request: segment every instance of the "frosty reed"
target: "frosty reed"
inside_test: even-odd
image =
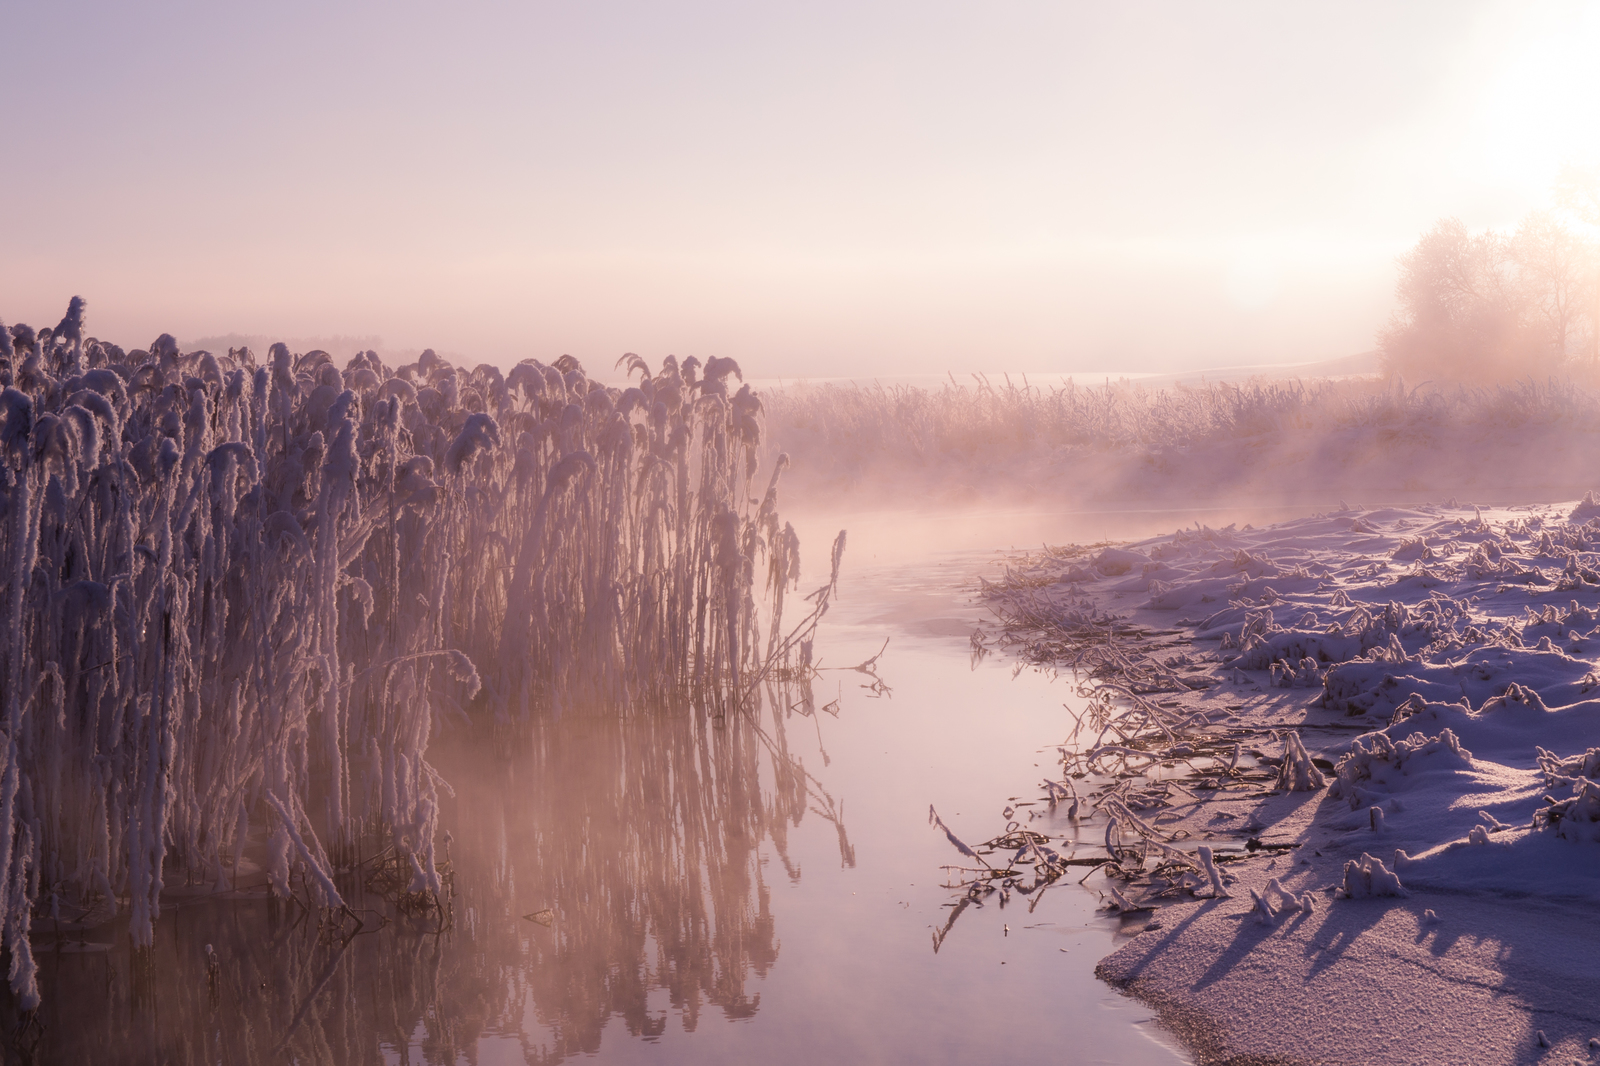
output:
[[[36,915],[64,918],[126,899],[135,947],[149,946],[165,880],[175,875],[228,889],[251,873],[316,907],[344,907],[334,876],[356,841],[378,835],[411,872],[410,892],[439,892],[434,841],[444,783],[424,754],[440,721],[479,718],[505,723],[597,705],[716,713],[738,707],[798,642],[780,638],[781,592],[798,576],[797,539],[776,515],[778,461],[765,484],[755,484],[762,408],[732,360],[666,359],[657,372],[636,356],[625,357],[633,388],[603,387],[573,359],[463,370],[426,351],[416,363],[391,368],[369,350],[338,366],[328,353],[273,347],[262,365],[248,349],[182,353],[169,335],[131,353],[84,335],[83,302],[76,297],[56,330],[0,326],[0,585],[4,738],[0,740],[0,911],[13,991],[25,1011],[38,1003],[28,932]]]

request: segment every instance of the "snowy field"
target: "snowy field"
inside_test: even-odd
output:
[[[1600,1021],[1593,995],[1600,909],[1600,697],[1600,504],[1589,498],[1560,506],[1345,508],[1259,529],[1193,527],[1133,544],[1049,549],[1015,561],[983,594],[1002,622],[990,637],[1035,662],[1073,666],[1092,701],[1050,796],[1108,819],[1099,877],[1110,904],[1145,931],[1102,963],[1102,975],[1154,1004],[1204,1061],[1400,1063],[1589,1061]],[[1035,852],[1017,857],[1043,877],[1059,876],[1059,856]]]

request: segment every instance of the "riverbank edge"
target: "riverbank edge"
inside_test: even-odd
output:
[[[1163,816],[1161,831],[1229,855],[1227,897],[1160,904],[1158,911],[1123,914],[1129,940],[1097,963],[1096,976],[1154,1009],[1160,1022],[1204,1066],[1410,1066],[1593,1062],[1600,1056],[1600,1006],[1578,991],[1595,987],[1600,946],[1594,903],[1541,893],[1488,893],[1411,885],[1402,897],[1348,899],[1340,892],[1345,864],[1368,853],[1389,862],[1395,846],[1380,826],[1351,833],[1347,805],[1323,787],[1297,793],[1230,788],[1200,796],[1177,817]],[[1325,767],[1345,752],[1356,735],[1383,728],[1385,719],[1328,707],[1319,688],[1278,688],[1261,672],[1228,668],[1206,670],[1213,683],[1165,702],[1177,719],[1192,713],[1252,734],[1263,749],[1275,731],[1294,730]],[[1105,587],[1082,590],[1131,626],[1170,635],[1163,645],[1195,643],[1197,625],[1163,612],[1111,601]],[[1250,892],[1265,893],[1271,881],[1313,906],[1269,919]],[[1271,847],[1238,856],[1239,847],[1252,838]]]

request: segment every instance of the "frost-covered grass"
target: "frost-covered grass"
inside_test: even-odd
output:
[[[504,721],[594,704],[727,710],[746,702],[806,636],[779,632],[783,594],[798,574],[797,537],[776,515],[777,471],[756,478],[762,409],[731,360],[628,362],[636,387],[603,388],[573,360],[465,370],[425,352],[417,363],[393,368],[368,351],[339,366],[328,354],[273,347],[263,365],[248,351],[182,353],[169,336],[131,353],[84,336],[81,300],[55,330],[0,329],[0,632],[4,730],[0,784],[0,912],[13,989],[26,1010],[38,1002],[28,938],[30,919],[126,900],[134,945],[148,948],[164,885],[175,876],[228,888],[258,865],[277,894],[342,909],[337,877],[357,841],[377,836],[417,893],[439,893],[434,834],[444,782],[425,756],[439,722],[474,717]]]
[[[795,457],[800,486],[809,494],[851,492],[956,499],[1002,494],[1055,495],[1078,503],[1101,498],[1199,499],[1219,496],[1316,499],[1329,493],[1396,498],[1426,490],[1443,494],[1472,491],[1519,492],[1551,483],[1580,491],[1600,453],[1600,395],[1569,381],[1550,381],[1484,388],[1364,379],[1220,383],[1153,388],[1127,382],[1042,388],[1015,381],[979,381],[928,389],[906,386],[795,385],[766,395],[770,443]],[[1487,441],[1499,445],[1491,462],[1481,462]]]

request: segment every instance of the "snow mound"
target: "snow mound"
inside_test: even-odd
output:
[[[1400,778],[1429,771],[1473,769],[1472,753],[1462,747],[1456,735],[1446,728],[1440,734],[1430,737],[1418,733],[1403,738],[1397,743],[1383,732],[1367,734],[1356,738],[1350,751],[1340,758],[1335,768],[1335,779],[1329,797],[1348,799],[1352,811],[1362,805],[1372,788],[1388,788],[1397,784]]]
[[[1572,795],[1566,799],[1554,800],[1534,813],[1534,825],[1548,830],[1561,839],[1588,842],[1600,842],[1600,786],[1585,777],[1572,780]]]

